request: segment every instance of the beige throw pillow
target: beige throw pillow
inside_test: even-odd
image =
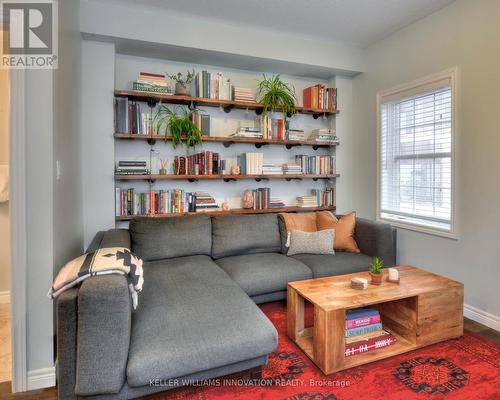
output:
[[[332,244],[335,238],[335,231],[332,229],[313,232],[307,232],[295,230],[288,232],[287,244],[288,250],[287,255],[289,256],[297,254],[334,254],[334,250]]]

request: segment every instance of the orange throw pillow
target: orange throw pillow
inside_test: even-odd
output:
[[[287,232],[291,232],[292,230],[296,230],[306,232],[313,232],[317,231],[316,213],[280,213],[279,215],[283,218],[286,228]]]
[[[356,215],[354,211],[344,216],[339,220],[330,211],[323,211],[316,214],[316,218],[317,230],[319,231],[327,229],[335,229],[334,249],[340,251],[345,251],[355,253],[361,253],[354,238],[354,234],[356,221]]]

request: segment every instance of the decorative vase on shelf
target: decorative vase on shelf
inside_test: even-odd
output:
[[[246,190],[243,194],[242,203],[242,207],[245,209],[252,209],[254,205],[253,194],[254,193],[250,190]]]
[[[175,86],[175,94],[178,95],[190,95],[191,83],[181,83],[177,82]]]

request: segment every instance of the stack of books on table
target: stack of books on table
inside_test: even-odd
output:
[[[300,165],[292,164],[283,164],[282,169],[284,174],[287,175],[291,175],[302,174],[302,169]]]
[[[147,167],[147,161],[119,161],[115,169],[115,175],[149,175],[150,171]]]
[[[279,198],[271,198],[269,205],[269,208],[281,208],[285,207],[285,205],[283,201]]]
[[[317,201],[315,196],[299,196],[301,197],[297,197],[297,202],[299,207],[316,207],[318,206]]]
[[[264,163],[262,167],[262,174],[265,175],[279,175],[283,174],[282,164],[270,163]]]
[[[291,141],[304,141],[305,139],[305,135],[303,130],[297,129],[289,129],[287,132],[287,139]]]
[[[171,94],[170,90],[167,84],[164,74],[160,74],[145,72],[140,72],[139,76],[137,80],[133,82],[133,90],[152,92]]]
[[[263,138],[263,135],[259,128],[253,127],[241,127],[234,133],[230,135],[233,137],[254,138]]]
[[[346,315],[345,346],[345,355],[346,357],[373,350],[389,346],[396,342],[396,337],[389,332],[383,329],[379,312],[375,309],[371,308],[361,308],[359,309],[347,310]]]
[[[203,192],[195,192],[194,195],[194,211],[198,212],[217,211],[219,207],[215,200],[209,193]]]
[[[240,169],[240,175],[262,175],[263,165],[263,153],[252,153],[248,152],[242,154],[237,157],[237,162]]]
[[[338,142],[338,138],[337,138],[335,130],[324,128],[326,129],[314,129],[308,139],[313,140],[317,142],[327,142],[334,143]]]
[[[233,94],[233,99],[234,101],[255,102],[255,98],[253,93],[251,89],[250,88],[238,87],[234,87],[232,88]]]

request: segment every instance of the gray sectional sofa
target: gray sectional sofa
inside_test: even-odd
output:
[[[57,300],[57,373],[59,399],[129,399],[184,385],[193,380],[213,378],[253,369],[266,364],[268,355],[276,349],[278,332],[256,304],[285,299],[287,282],[367,270],[372,255],[383,257],[387,267],[395,264],[396,233],[389,225],[357,218],[355,238],[362,252],[358,254],[338,252],[334,255],[299,254],[290,258],[282,253],[283,223],[276,214],[215,216],[202,215],[164,219],[141,218],[132,221],[128,230],[111,230],[97,234],[88,251],[101,247],[126,246],[144,260],[144,283],[137,310],[133,311],[126,277],[116,275],[93,277],[83,282],[80,287],[66,291]]]

